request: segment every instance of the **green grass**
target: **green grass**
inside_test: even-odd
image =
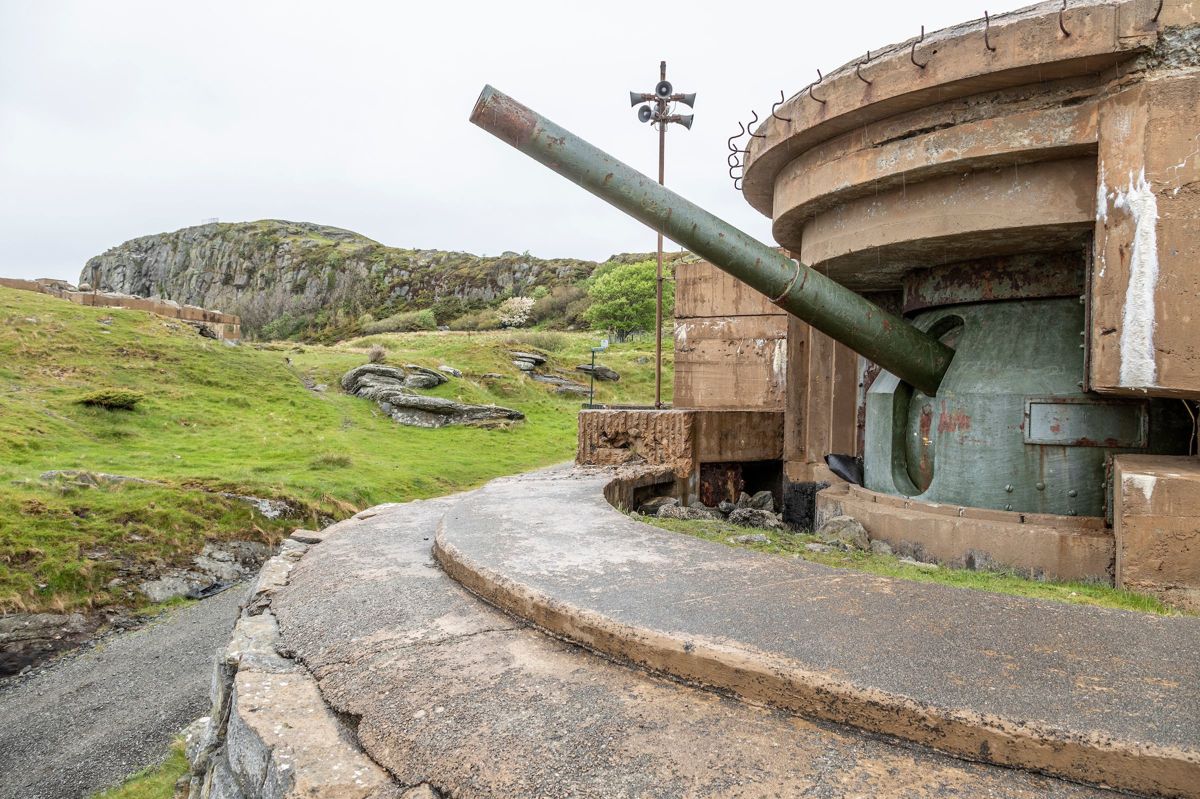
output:
[[[812,552],[804,545],[820,541],[815,535],[744,528],[722,521],[661,519],[654,517],[634,516],[639,520],[663,529],[733,546],[779,556],[798,558],[840,568],[849,568],[878,575],[1010,595],[1174,616],[1179,613],[1150,596],[1093,583],[1032,580],[1009,572],[965,570],[942,567],[931,569],[905,564],[896,556],[857,551]],[[766,543],[733,543],[729,538],[753,533],[764,533],[770,540]]]
[[[175,783],[186,773],[189,767],[181,741],[173,745],[171,753],[165,761],[158,766],[148,768],[131,776],[120,786],[94,795],[93,799],[168,799],[173,796]]]
[[[191,328],[143,312],[86,308],[38,294],[0,288],[0,612],[144,604],[129,584],[108,586],[144,563],[186,564],[207,539],[276,540],[295,527],[340,518],[371,504],[428,497],[476,486],[492,478],[572,458],[580,398],[563,397],[519,374],[507,352],[553,343],[550,366],[569,374],[576,364],[585,363],[596,337],[582,333],[420,333],[371,336],[330,347],[283,344],[230,346],[197,336]],[[452,426],[436,430],[397,426],[369,402],[340,392],[340,375],[367,360],[366,349],[376,343],[387,349],[389,364],[452,365],[465,373],[429,393],[471,402],[502,404],[525,412],[528,420],[505,431]],[[623,374],[620,383],[597,383],[597,401],[645,404],[653,399],[652,339],[615,345],[601,360]],[[89,489],[41,482],[40,473],[58,469],[84,469],[161,481],[165,485],[118,484]],[[302,518],[269,522],[241,503],[214,495],[215,490],[289,499],[302,510]],[[100,390],[134,391],[144,396],[133,410],[111,410],[78,404],[79,397]],[[307,390],[301,379],[329,386],[324,393]]]

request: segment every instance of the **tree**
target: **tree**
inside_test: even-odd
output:
[[[594,328],[609,331],[619,340],[623,340],[632,332],[654,330],[656,298],[656,263],[650,261],[633,264],[619,265],[606,270],[591,283],[588,291],[593,303],[585,315]],[[663,306],[664,320],[673,314],[674,295],[668,287],[664,287]]]

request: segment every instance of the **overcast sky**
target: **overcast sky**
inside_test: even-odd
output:
[[[668,135],[667,182],[672,188],[768,242],[770,225],[734,192],[726,171],[726,139],[754,108],[763,116],[782,88],[789,96],[816,77],[868,50],[983,14],[951,0],[788,2],[471,2],[78,2],[0,1],[0,276],[76,278],[87,258],[131,238],[197,224],[210,217],[230,222],[277,217],[349,228],[389,245],[497,254],[505,250],[602,259],[615,252],[654,249],[652,232],[467,123],[482,84],[489,83],[648,174],[656,167],[656,138],[628,106],[627,91],[652,89],[664,58],[677,91],[698,92],[693,130],[673,126]],[[988,7],[992,14],[1027,4],[1009,1]]]

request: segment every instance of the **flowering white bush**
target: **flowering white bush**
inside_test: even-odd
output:
[[[530,297],[512,297],[502,302],[497,311],[501,325],[505,327],[520,327],[525,325],[529,320],[535,300]]]

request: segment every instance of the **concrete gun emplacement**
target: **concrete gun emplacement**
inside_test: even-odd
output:
[[[1105,508],[1105,457],[1114,452],[1182,453],[1190,423],[1177,402],[1099,397],[1083,390],[1084,356],[1078,345],[1083,310],[1076,298],[1029,299],[951,304],[926,308],[906,319],[884,309],[850,289],[744,233],[488,85],[471,113],[472,122],[764,294],[775,304],[887,370],[870,388],[866,400],[865,485],[872,490],[933,502],[1024,512],[1100,516]]]

